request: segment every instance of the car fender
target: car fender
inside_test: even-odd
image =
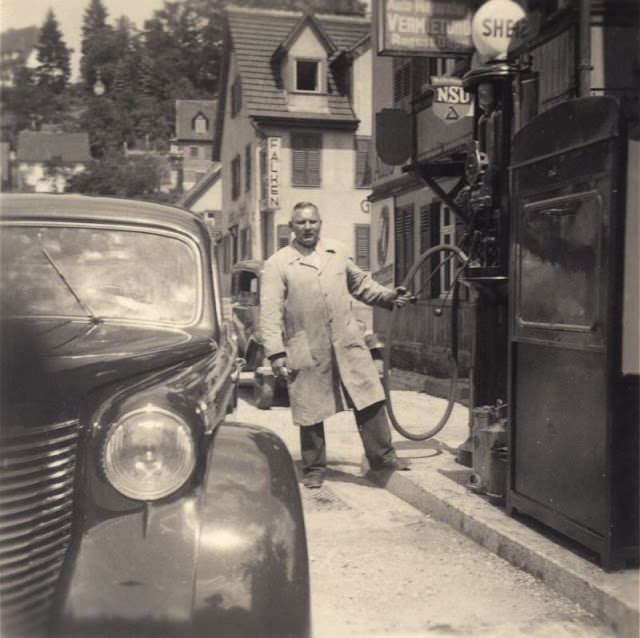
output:
[[[214,627],[224,636],[275,636],[279,638],[309,636],[309,583],[306,538],[299,490],[291,457],[283,441],[269,430],[239,423],[225,423],[216,433],[210,450],[207,473],[199,506],[201,522],[199,534],[193,608],[196,633]]]

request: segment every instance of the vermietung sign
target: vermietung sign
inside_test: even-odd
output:
[[[471,24],[473,12],[471,6],[471,0],[376,0],[378,35],[378,53],[382,55],[419,55],[450,56],[467,55],[473,53],[473,45],[471,37]]]

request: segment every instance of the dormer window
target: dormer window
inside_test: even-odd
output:
[[[199,113],[192,121],[192,129],[197,133],[206,133],[209,128],[209,123],[208,118],[201,113]]]
[[[321,65],[319,60],[307,60],[297,59],[295,62],[295,91],[321,92],[320,81],[320,71]]]

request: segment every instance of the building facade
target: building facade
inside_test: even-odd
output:
[[[371,86],[372,56],[369,20],[361,17],[305,14],[300,12],[231,8],[227,12],[227,54],[224,61],[219,126],[218,150],[223,172],[222,257],[223,287],[228,293],[230,266],[241,259],[264,259],[290,241],[288,223],[294,203],[311,200],[319,207],[323,220],[323,234],[342,241],[352,252],[355,260],[365,269],[369,269],[369,220],[367,198],[370,192],[369,148],[372,130]]]
[[[178,188],[184,191],[191,189],[213,166],[213,150],[214,130],[216,118],[216,100],[176,100],[176,133],[170,144],[170,156],[173,165],[171,182],[174,188]]]

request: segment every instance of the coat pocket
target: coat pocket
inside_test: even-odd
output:
[[[303,330],[293,335],[286,344],[287,360],[288,366],[293,370],[299,370],[315,366],[313,358],[306,334]]]

